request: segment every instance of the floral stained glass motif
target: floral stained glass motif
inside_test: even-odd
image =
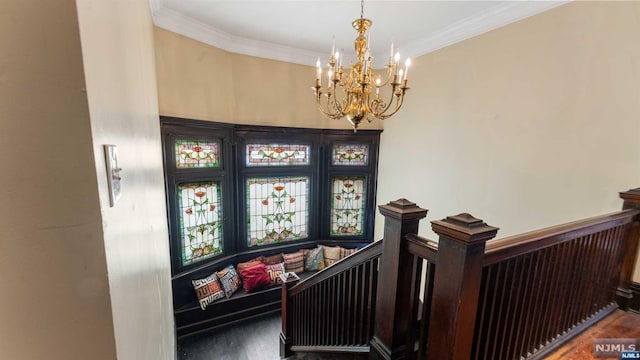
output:
[[[365,213],[365,191],[366,177],[361,176],[357,177],[332,177],[331,210],[331,235],[338,236],[360,235],[363,233]]]
[[[222,253],[222,224],[221,195],[220,182],[206,182],[179,184],[178,189],[179,221],[182,252],[182,265],[188,265]]]
[[[367,166],[369,159],[369,145],[365,144],[337,144],[333,146],[332,159],[332,165],[361,166]]]
[[[310,145],[292,144],[246,144],[246,166],[272,166],[309,165]]]
[[[175,143],[176,165],[177,168],[198,168],[219,167],[220,155],[218,142],[193,141],[181,140],[177,140]]]
[[[247,190],[248,246],[255,246],[306,238],[308,234],[309,214],[309,177],[267,177],[265,178],[251,178],[247,180]]]

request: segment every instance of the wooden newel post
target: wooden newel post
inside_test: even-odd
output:
[[[616,299],[619,306],[622,310],[628,310],[633,297],[631,289],[632,278],[635,264],[637,259],[638,245],[640,238],[640,216],[638,216],[632,224],[626,239],[625,252],[620,274],[620,279],[616,295]],[[623,210],[630,209],[636,209],[640,210],[640,188],[636,188],[620,193],[620,197],[624,200],[623,205]]]
[[[498,228],[490,226],[469,214],[464,213],[441,220],[432,222],[432,230],[439,235],[438,253],[428,334],[427,358],[440,360],[451,359],[471,359],[471,354],[485,248],[486,241],[495,237]]]
[[[289,290],[291,287],[295,285],[295,282],[285,282],[282,286],[282,305],[281,303],[282,329],[280,335],[280,357],[285,358],[293,355],[291,348],[292,341],[291,334],[293,324],[292,311],[292,304],[290,304],[291,297]],[[290,312],[286,312],[288,308]]]
[[[413,331],[411,316],[411,301],[413,256],[406,251],[404,245],[405,235],[418,232],[419,221],[426,216],[427,210],[420,208],[416,204],[405,199],[400,199],[378,207],[385,220],[382,256],[380,260],[376,302],[374,335],[371,341],[371,357],[377,359],[405,359],[407,352],[407,340],[413,337],[408,335]]]

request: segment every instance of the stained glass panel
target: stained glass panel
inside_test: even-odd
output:
[[[247,157],[246,162],[247,166],[276,166],[299,165],[309,165],[310,145],[292,144],[246,144],[246,151]]]
[[[177,168],[196,168],[219,167],[220,155],[218,142],[195,141],[181,140],[177,140],[175,143],[176,165]]]
[[[363,234],[365,211],[365,192],[366,176],[360,176],[358,177],[333,177],[332,182],[331,205],[331,235],[341,236],[358,235]]]
[[[182,250],[182,265],[188,265],[222,253],[223,248],[222,239],[222,222],[221,195],[220,182],[209,182],[187,183],[178,185],[179,225]]]
[[[306,238],[308,234],[309,212],[309,177],[265,177],[263,178],[251,178],[247,180],[247,212],[248,222],[247,226],[248,232],[248,246],[255,246]]]
[[[360,166],[364,166],[368,165],[369,157],[369,145],[365,144],[337,144],[333,146],[332,165]]]

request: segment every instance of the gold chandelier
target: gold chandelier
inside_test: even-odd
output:
[[[327,87],[325,92],[322,86],[322,69],[320,59],[316,62],[317,72],[314,89],[317,104],[320,111],[330,119],[339,119],[346,117],[356,131],[361,121],[365,119],[370,123],[374,118],[384,120],[396,114],[402,105],[407,88],[407,75],[411,60],[407,58],[404,69],[401,69],[399,51],[394,52],[394,46],[392,42],[388,63],[381,74],[374,73],[372,65],[373,59],[370,55],[368,44],[369,40],[365,35],[368,28],[372,25],[372,21],[363,17],[363,0],[361,0],[361,17],[352,22],[352,26],[359,33],[354,42],[355,51],[357,56],[357,62],[350,65],[348,74],[345,73],[342,63],[344,52],[336,51],[334,42],[331,52],[326,74],[327,78]],[[385,99],[382,99],[384,93],[387,93]]]

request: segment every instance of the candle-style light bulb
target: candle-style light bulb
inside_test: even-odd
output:
[[[376,95],[380,94],[379,93],[379,89],[381,82],[380,76],[379,78],[378,76],[375,80],[376,86]]]
[[[402,69],[400,69],[399,72],[398,78],[398,82],[402,82],[401,81],[403,77],[404,70]]]
[[[400,58],[399,49],[397,49],[395,54],[394,57],[395,75],[398,75],[399,66],[399,62]],[[398,80],[401,80],[401,78],[398,78]]]
[[[408,76],[408,70],[411,64],[411,59],[409,58],[407,58],[405,62],[405,69],[404,76],[404,80],[407,80]]]
[[[332,41],[332,46],[331,53],[329,53],[333,55],[335,52],[335,36],[334,34]]]
[[[317,77],[315,78],[320,79],[321,77],[321,71],[322,73],[320,58],[318,58],[316,63],[317,71]]]

